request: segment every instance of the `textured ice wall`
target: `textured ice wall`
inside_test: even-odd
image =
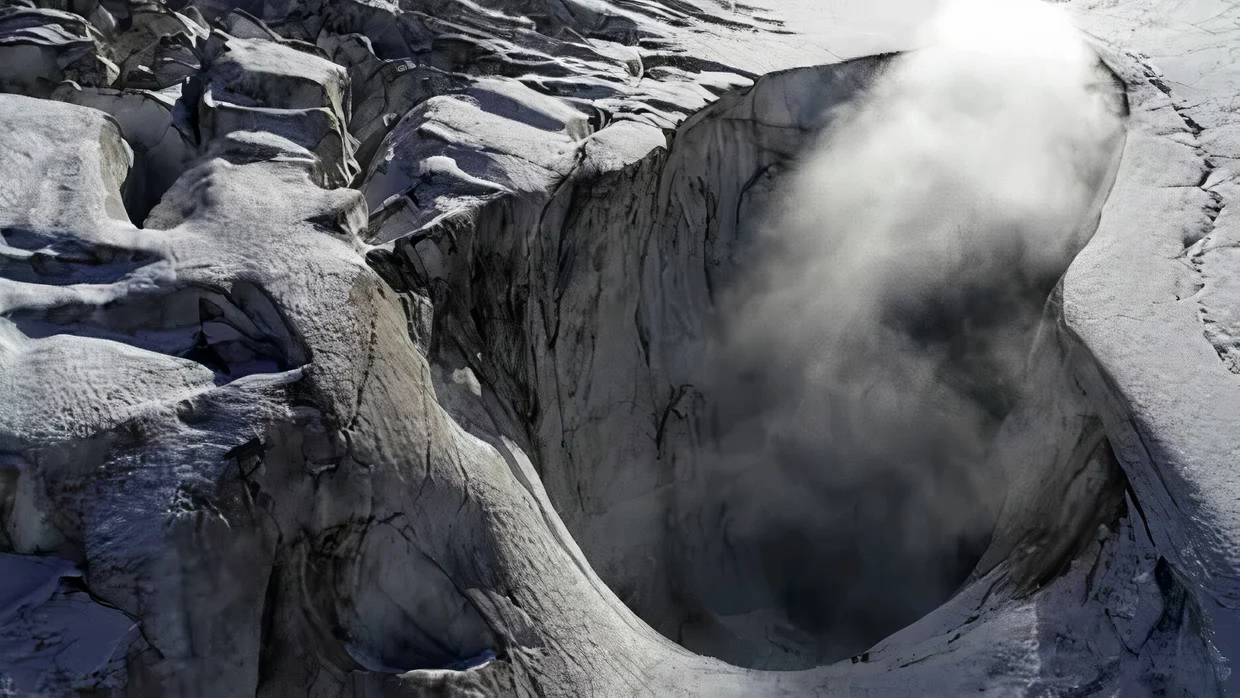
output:
[[[1144,692],[1216,693],[1225,670],[1235,585],[1228,470],[1237,404],[1227,364],[1229,122],[1214,76],[1202,103],[1172,102],[1167,84],[1141,58],[1110,54],[1133,99],[1132,133],[1097,235],[1052,297],[1034,365],[1041,386],[1005,420],[995,463],[1015,476],[996,536],[970,584],[949,602],[850,660],[797,673],[748,671],[685,650],[667,639],[747,664],[815,663],[812,643],[776,617],[717,615],[697,592],[756,567],[729,544],[727,508],[703,506],[699,479],[713,427],[698,386],[709,310],[746,255],[738,244],[831,104],[851,98],[888,64],[882,57],[755,78],[754,72],[836,60],[817,40],[830,36],[760,9],[694,2],[340,2],[148,3],[40,0],[0,11],[0,87],[0,132],[0,325],[0,545],[18,593],[4,595],[0,671],[29,691],[88,689],[135,695],[699,694],[703,695]],[[1102,24],[1145,13],[1113,37],[1182,36],[1126,0]],[[1194,7],[1172,15],[1211,27],[1225,46],[1229,30]],[[60,621],[84,612],[99,631],[81,635]]]

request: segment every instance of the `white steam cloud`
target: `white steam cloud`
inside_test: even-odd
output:
[[[835,112],[821,141],[785,182],[789,194],[774,219],[751,246],[757,261],[720,304],[724,329],[711,362],[713,399],[719,406],[721,460],[714,486],[732,504],[730,537],[739,547],[761,551],[769,604],[786,608],[795,623],[846,645],[872,642],[941,602],[957,585],[985,544],[1003,486],[982,464],[988,439],[1021,390],[1021,368],[1048,293],[1089,236],[1122,133],[1122,93],[1064,14],[1035,0],[950,0],[925,31],[922,48],[897,58],[862,99]]]

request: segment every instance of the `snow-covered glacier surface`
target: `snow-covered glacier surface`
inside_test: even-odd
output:
[[[1220,0],[954,4],[931,32],[920,29],[937,4],[683,0],[11,0],[0,6],[0,690],[21,695],[351,696],[426,695],[1218,695],[1233,687],[1240,628],[1240,230],[1233,219],[1240,146],[1239,10]]]

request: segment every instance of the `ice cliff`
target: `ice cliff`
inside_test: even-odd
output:
[[[1021,347],[1016,391],[992,384],[969,474],[983,474],[959,526],[941,526],[943,502],[928,484],[960,490],[958,469],[936,479],[831,479],[831,459],[774,474],[772,454],[736,463],[749,418],[803,384],[770,380],[739,388],[718,377],[764,368],[764,351],[747,351],[745,367],[713,360],[722,315],[807,157],[836,120],[897,68],[928,5],[908,3],[887,12],[800,1],[759,6],[698,0],[6,0],[0,13],[0,689],[21,695],[348,696],[459,695],[1219,695],[1231,687],[1240,645],[1240,339],[1240,229],[1234,213],[1240,152],[1238,9],[1221,1],[1074,0],[1065,6],[1096,53],[1097,94],[1119,127],[1102,133],[1083,178],[1092,184],[1079,228],[1046,273],[1021,288],[1030,321],[1009,328]],[[893,427],[883,464],[928,445]],[[896,521],[930,541],[912,551],[892,544]],[[758,349],[783,334],[780,323],[756,323]],[[959,380],[973,387],[985,371],[959,363]]]

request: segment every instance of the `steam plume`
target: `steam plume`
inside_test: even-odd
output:
[[[749,270],[721,303],[722,333],[711,362],[713,401],[718,407],[720,459],[708,487],[730,506],[730,539],[762,573],[750,582],[769,605],[785,609],[796,625],[839,643],[836,649],[861,648],[939,604],[958,585],[985,545],[1002,495],[1002,479],[982,466],[989,436],[1021,392],[1020,369],[1048,293],[1092,232],[1092,209],[1105,184],[1122,129],[1116,86],[1062,12],[1034,0],[950,0],[923,33],[923,47],[897,59],[863,99],[832,114],[830,127],[787,182],[787,199],[753,245]],[[745,612],[742,601],[721,599],[722,612]]]

